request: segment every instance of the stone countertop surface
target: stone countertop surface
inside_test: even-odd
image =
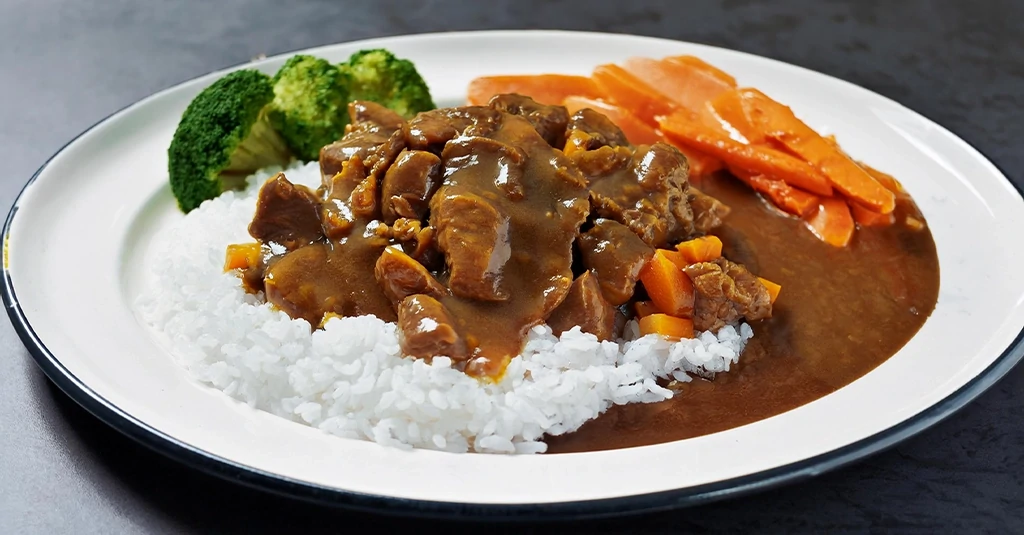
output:
[[[260,54],[270,55],[325,44],[382,36],[450,30],[549,28],[640,34],[704,43],[763,55],[832,75],[888,96],[942,124],[982,151],[1020,186],[1024,186],[1024,116],[1024,3],[1015,0],[970,2],[702,1],[507,1],[469,2],[358,0],[352,2],[243,0],[150,2],[118,0],[8,0],[0,4],[0,74],[0,162],[0,204],[5,212],[31,174],[68,140],[107,115],[147,95],[204,73],[240,63]],[[5,318],[0,323],[0,458],[0,533],[50,533],[329,532],[371,527],[385,532],[481,526],[388,517],[322,507],[272,496],[199,473],[143,448],[85,412],[44,377]],[[669,531],[784,532],[1021,532],[1024,528],[1024,404],[1018,395],[1024,388],[1024,367],[1018,366],[986,393],[950,418],[902,444],[841,470],[767,492],[689,509],[619,519],[556,525],[486,526],[497,531],[665,532]]]

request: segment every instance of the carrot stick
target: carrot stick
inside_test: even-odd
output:
[[[596,67],[592,74],[592,78],[601,93],[614,103],[630,111],[637,117],[651,125],[656,125],[658,117],[667,115],[675,109],[676,105],[670,102],[659,92],[617,65],[611,64],[606,64]]]
[[[682,64],[698,68],[717,78],[726,85],[733,87],[737,86],[735,78],[724,71],[715,67],[692,55],[684,55],[682,56],[672,56],[664,58],[664,61],[668,61]]]
[[[747,118],[767,137],[779,143],[821,171],[835,188],[852,200],[881,213],[890,213],[895,207],[895,196],[852,160],[797,118],[789,108],[773,100],[757,90],[748,88],[740,91]]]
[[[601,96],[597,87],[589,77],[557,74],[540,74],[536,75],[510,75],[478,77],[470,82],[467,92],[467,100],[470,105],[486,105],[494,95],[506,93],[516,93],[528,96],[543,104],[560,105],[567,96],[576,95],[592,98]]]
[[[717,236],[709,235],[678,243],[676,246],[677,251],[682,255],[687,265],[700,262],[708,262],[721,258],[723,245],[720,239]]]
[[[856,203],[850,203],[850,207],[852,215],[857,224],[863,227],[884,226],[892,225],[895,221],[894,213],[882,214],[875,212],[863,207]]]
[[[657,313],[642,317],[639,321],[639,328],[641,336],[645,336],[649,334],[657,334],[673,341],[677,341],[686,338],[694,338],[693,320],[675,317],[666,314]]]
[[[775,180],[763,175],[756,175],[740,169],[729,169],[732,174],[768,199],[771,203],[781,210],[799,217],[807,216],[817,209],[819,204],[819,197],[791,186],[780,180]]]
[[[731,166],[746,169],[754,172],[777,177],[792,185],[814,193],[827,196],[832,194],[832,189],[827,179],[818,171],[803,161],[778,151],[766,147],[745,145],[725,136],[711,131],[697,122],[691,113],[677,112],[659,121],[662,132],[681,143],[721,159]]]
[[[654,314],[660,313],[660,311],[653,302],[649,301],[638,301],[634,303],[634,309],[637,317],[645,317]]]
[[[748,144],[763,144],[767,142],[766,138],[763,133],[754,126],[746,115],[740,93],[734,89],[721,94],[706,104],[720,121],[743,137]]]
[[[773,306],[778,296],[781,291],[781,286],[773,282],[763,278],[758,277],[759,280],[766,289],[770,297],[770,302]]]
[[[848,205],[844,200],[836,198],[822,198],[817,212],[804,221],[811,231],[823,241],[837,247],[845,247],[852,237],[854,230],[854,222]]]
[[[731,90],[733,86],[708,73],[706,70],[684,62],[664,61],[640,57],[632,57],[627,60],[623,66],[626,71],[656,90],[669,100],[694,112],[699,111],[706,103],[724,92]]]
[[[652,302],[662,311],[668,314],[679,317],[692,317],[694,302],[694,288],[688,276],[673,262],[665,255],[663,250],[656,250],[654,255],[641,271],[640,278]]]
[[[562,103],[568,110],[571,115],[584,108],[589,108],[604,115],[623,131],[631,144],[636,145],[645,144],[649,145],[662,140],[662,135],[654,128],[645,123],[624,108],[604,101],[577,95],[573,95],[565,98]]]

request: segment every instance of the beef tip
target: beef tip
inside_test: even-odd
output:
[[[753,321],[771,317],[772,307],[769,294],[761,282],[748,270],[742,265],[721,258],[712,262],[697,263],[686,267],[685,271],[693,283],[695,294],[694,328],[701,331],[715,331],[742,318]]]
[[[425,294],[439,300],[448,290],[432,276],[424,266],[397,248],[393,246],[385,249],[376,263],[374,274],[384,293],[396,307],[408,296],[418,294]]]
[[[605,146],[616,147],[630,145],[623,131],[604,115],[589,108],[584,108],[573,114],[568,123],[566,135],[566,143],[574,146],[571,148],[578,150],[595,150]]]
[[[693,223],[694,231],[699,234],[706,234],[721,225],[730,212],[730,208],[719,200],[704,193],[691,185],[688,191],[688,199],[693,215]]]
[[[631,154],[630,148],[606,146],[594,151],[578,151],[570,154],[591,183],[591,203],[597,216],[616,220],[628,227],[651,247],[664,247],[690,237],[693,233],[693,214],[688,201],[688,165],[684,156],[672,146],[660,142],[647,146],[640,146]]]
[[[501,114],[496,110],[483,106],[467,106],[456,108],[437,109],[419,113],[410,120],[405,128],[407,146],[412,149],[439,153],[447,142],[471,130],[473,135],[480,136],[486,135],[490,131],[500,122]]]
[[[432,297],[425,295],[409,295],[398,304],[398,330],[400,346],[404,354],[416,358],[429,359],[436,356],[446,356],[456,361],[466,360],[468,356],[466,343],[457,331],[450,313],[442,303]]]
[[[508,233],[509,229],[508,220],[485,198],[470,193],[447,195],[442,192],[433,197],[430,204],[431,211],[430,224],[434,227],[437,244],[445,256],[449,271],[448,285],[453,294],[461,297],[486,301],[503,301],[508,299],[508,293],[501,288],[500,274],[511,253]]]
[[[439,157],[427,151],[406,151],[400,154],[384,175],[381,188],[382,194],[382,214],[385,221],[390,223],[399,218],[421,219],[426,215],[429,200],[440,184],[441,161]]]
[[[598,277],[588,271],[583,274],[574,281],[562,303],[554,309],[546,321],[557,336],[578,325],[583,332],[594,334],[600,340],[611,340],[615,338],[616,308],[606,300],[602,292]]]
[[[530,97],[516,94],[504,94],[494,96],[488,104],[491,108],[526,118],[545,141],[553,147],[561,149],[565,143],[565,134],[569,118],[567,109],[563,106],[555,106],[538,103]]]
[[[378,104],[365,101],[354,101],[349,104],[349,115],[353,120],[346,128],[346,133],[343,138],[322,148],[319,159],[323,183],[326,185],[333,176],[342,170],[343,164],[351,158],[358,156],[371,174],[379,177],[404,147],[405,141],[403,130],[404,120],[392,111]]]
[[[605,299],[614,306],[622,305],[631,298],[641,270],[654,254],[654,249],[645,243],[631,230],[617,221],[606,219],[597,219],[593,227],[579,236],[577,242],[583,266],[595,274]]]
[[[390,133],[401,129],[406,121],[402,116],[390,109],[380,104],[370,101],[362,101],[359,100],[350,102],[348,110],[351,123],[361,125],[371,125],[381,131]]]
[[[283,173],[278,173],[261,187],[258,197],[255,215],[248,228],[250,235],[261,242],[278,244],[289,251],[320,240],[323,236],[320,218],[320,201],[309,188],[291,183]]]

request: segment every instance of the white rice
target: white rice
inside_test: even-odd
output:
[[[725,372],[736,362],[752,332],[748,325],[727,326],[715,334],[704,332],[696,339],[672,343],[652,335],[637,339],[636,322],[629,323],[624,341],[603,343],[576,328],[556,338],[546,325],[533,328],[521,355],[513,359],[500,383],[482,382],[452,368],[449,358],[436,358],[430,363],[401,356],[395,326],[371,316],[331,319],[323,329],[312,332],[306,320],[294,320],[242,290],[237,277],[222,271],[226,245],[251,241],[246,229],[253,215],[258,188],[276,170],[266,170],[250,177],[247,191],[228,192],[188,214],[154,244],[153,280],[137,303],[141,317],[165,337],[178,361],[196,379],[254,407],[342,437],[369,440],[401,448],[425,448],[455,452],[540,453],[547,449],[542,437],[572,432],[615,404],[663,401],[673,394],[656,383],[661,378],[690,381],[690,374]],[[320,179],[316,162],[286,170],[291,181],[316,187]]]

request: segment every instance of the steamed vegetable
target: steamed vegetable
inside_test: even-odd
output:
[[[574,96],[585,98],[597,98],[601,95],[595,83],[588,77],[584,76],[553,74],[541,74],[539,75],[511,75],[478,77],[470,82],[467,92],[467,103],[471,105],[486,105],[495,94],[512,93],[527,95],[539,103],[550,105],[560,105],[567,97]]]
[[[722,256],[723,243],[717,236],[709,235],[678,243],[675,247],[688,264],[703,262],[708,262],[716,260]]]
[[[692,317],[693,312],[695,295],[693,285],[689,278],[678,265],[668,258],[663,250],[657,250],[649,263],[645,265],[640,274],[640,279],[651,300],[660,311],[678,317]]]
[[[807,225],[815,235],[827,243],[839,247],[845,247],[849,242],[855,229],[854,221],[847,203],[841,199],[831,197],[821,198],[818,210],[805,221]]]
[[[168,169],[171,188],[182,211],[188,212],[197,207],[204,201],[219,195],[226,190],[242,186],[246,177],[261,168],[273,165],[284,165],[292,159],[292,154],[282,137],[270,124],[265,109],[275,96],[271,77],[255,70],[248,69],[233,72],[216,81],[197,95],[184,112],[168,150]]]
[[[670,315],[659,313],[655,313],[640,318],[639,323],[639,328],[641,336],[652,334],[657,334],[673,341],[677,341],[686,338],[694,338],[694,332],[693,321],[690,319],[675,317]]]
[[[342,69],[325,60],[307,55],[296,55],[289,59],[274,76],[274,98],[268,110],[268,116],[275,129],[280,133],[291,150],[301,159],[307,161],[317,160],[322,147],[341,138],[348,122],[347,107],[352,76],[347,69]]]
[[[758,277],[758,279],[766,289],[770,298],[770,302],[773,306],[781,291],[781,285],[775,283],[764,278]]]
[[[410,60],[398,58],[384,48],[358,51],[350,57],[347,63],[339,66],[351,74],[352,82],[349,98],[353,100],[369,100],[385,106],[407,119],[420,112],[436,108],[427,85]]]

